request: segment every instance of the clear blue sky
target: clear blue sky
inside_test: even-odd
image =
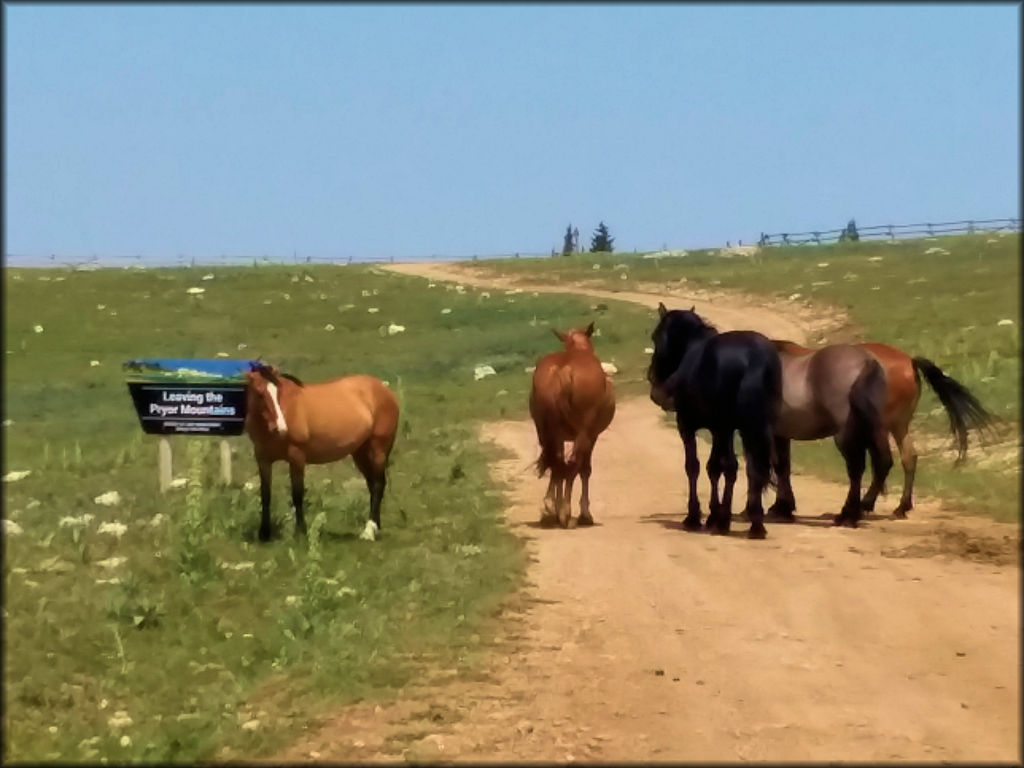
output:
[[[568,222],[578,227],[585,245],[601,219],[609,226],[618,250],[713,246],[757,239],[760,233],[842,227],[853,216],[861,226],[1017,216],[1020,208],[1020,4],[988,5],[213,5],[4,5],[5,254],[216,258],[220,254],[283,257],[409,257],[544,253],[559,247]]]

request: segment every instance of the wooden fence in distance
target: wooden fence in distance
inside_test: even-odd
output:
[[[1019,219],[1008,218],[1004,219],[973,220],[952,222],[896,225],[880,225],[856,228],[858,239],[886,238],[893,239],[899,237],[934,236],[947,234],[1006,231],[1021,231],[1021,223]],[[764,246],[818,244],[838,241],[847,230],[841,229],[795,233],[762,234],[758,244]]]

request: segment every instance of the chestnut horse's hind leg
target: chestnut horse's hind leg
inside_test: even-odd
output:
[[[585,443],[581,440],[574,451],[581,482],[581,492],[577,525],[593,525],[593,519],[590,512],[589,481],[592,471],[592,454],[595,442],[588,438]]]
[[[258,537],[261,542],[267,542],[271,536],[271,521],[270,517],[272,472],[272,463],[257,459],[260,481],[261,515]]]
[[[892,514],[897,518],[907,518],[907,512],[913,508],[912,495],[917,459],[917,455],[912,437],[909,430],[909,426],[902,426],[892,431],[900,453],[901,462],[904,473],[904,486],[900,502]]]

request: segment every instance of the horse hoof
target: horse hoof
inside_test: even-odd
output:
[[[844,526],[854,528],[858,526],[857,520],[846,514],[840,513],[834,517],[834,526]]]
[[[258,533],[258,538],[260,542],[267,542],[271,539],[271,534],[270,530],[266,530],[260,529]]]
[[[701,529],[702,525],[698,517],[697,519],[686,518],[682,523],[683,530],[692,531],[698,531]]]
[[[776,522],[787,523],[791,523],[795,522],[795,516],[793,512],[789,510],[773,509],[768,509],[765,515],[770,519]]]
[[[594,524],[593,518],[589,514],[585,516],[581,514],[577,520],[577,525],[586,527]]]
[[[765,539],[767,534],[766,528],[762,525],[763,526],[756,527],[752,526],[748,532],[748,539]]]

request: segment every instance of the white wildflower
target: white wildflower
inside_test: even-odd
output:
[[[97,309],[101,311],[106,309],[106,305],[104,304],[97,304]]]
[[[214,275],[212,273],[208,273],[201,278],[201,280],[205,281],[212,280],[214,279]]]
[[[870,262],[879,262],[883,260],[883,256],[873,256],[868,258],[869,263]]]
[[[221,568],[227,570],[252,570],[255,564],[251,561],[244,561],[242,562],[233,563],[221,562],[220,564]]]
[[[122,556],[115,556],[117,557],[112,557],[96,562],[97,565],[104,568],[115,568],[121,565],[127,561],[127,558]]]
[[[811,283],[812,287],[818,287],[826,285],[830,285],[833,281],[816,281]]]
[[[1007,319],[1002,319],[998,321],[997,326],[1010,326],[1014,325],[1014,321],[1011,319],[1005,318]]]
[[[42,326],[38,324],[34,326],[34,329],[35,333],[42,333],[44,329],[43,328]]]
[[[172,489],[176,489],[181,488],[186,486],[188,482],[187,478],[175,478],[170,482],[169,487]]]
[[[788,298],[789,301],[794,301],[799,298],[803,295],[798,292],[790,295]]]
[[[103,710],[107,708],[109,704],[108,700],[104,698],[99,703],[99,707],[102,711]]]
[[[205,293],[205,289],[198,287],[190,287],[185,292],[191,295],[199,295]]]
[[[488,376],[496,375],[496,372],[492,366],[484,364],[478,365],[474,368],[474,380],[480,380]]]
[[[362,290],[360,294],[364,297],[368,297],[372,295],[371,294],[369,290]]]
[[[618,372],[617,367],[612,363],[606,362],[602,362],[601,365],[606,374],[614,374]]]
[[[301,597],[293,595],[286,596],[284,601],[287,606],[293,606],[298,605],[301,601]]]
[[[324,326],[324,330],[331,331],[335,330],[335,326],[332,325],[334,324],[328,323]]]
[[[123,735],[120,740],[121,747],[125,748],[131,745],[132,741],[129,735]]]
[[[291,282],[296,283],[294,282],[298,282],[299,279],[297,275],[292,275],[291,278]]]
[[[12,520],[4,519],[4,534],[10,536],[15,536],[23,533],[22,527],[17,523]]]
[[[620,280],[624,280],[628,279],[628,275],[624,272],[620,274]]]
[[[272,300],[268,299],[266,300],[264,300],[263,303],[265,305],[270,305],[272,304]]]
[[[824,268],[829,266],[829,262],[821,262],[816,265],[820,268]]]
[[[114,729],[126,727],[132,725],[133,721],[126,711],[118,709],[112,717],[108,719],[108,725]]]
[[[9,419],[4,419],[2,423],[3,427],[8,427],[14,424],[15,423],[13,420]]]
[[[96,360],[91,360],[90,362],[90,366],[92,367],[96,367],[100,365],[100,361]]]
[[[117,577],[105,579],[96,579],[93,581],[97,584],[105,584],[116,585],[121,583],[121,579]]]
[[[105,522],[100,525],[97,531],[102,534],[104,533],[112,535],[119,540],[127,530],[127,527],[124,523],[116,522]]]
[[[290,294],[288,293],[283,293],[282,296],[285,300],[290,300],[291,298]]]
[[[653,354],[654,352],[654,348],[650,347],[645,347],[644,350],[643,350],[645,354]]]
[[[379,312],[379,309],[376,307],[371,307],[367,309],[368,313],[372,313],[371,314]]]
[[[166,521],[166,517],[161,513],[158,512],[149,522],[150,527],[156,527],[162,524]]]
[[[600,264],[594,263],[592,266],[592,270],[596,270],[594,271],[600,270]]]
[[[525,373],[532,373],[536,370],[536,366],[529,366],[524,368]]]
[[[249,731],[254,731],[260,728],[261,722],[257,719],[252,719],[242,724],[241,729]]]
[[[462,284],[457,284],[454,288],[456,292],[461,294],[465,292],[465,286],[461,285]]]
[[[428,288],[432,288],[436,287],[436,284],[433,282],[428,282]]]
[[[880,286],[872,286],[869,290],[876,291],[880,290]]]
[[[395,335],[401,333],[405,331],[405,326],[392,323],[388,326],[387,331],[388,335]]]
[[[94,503],[106,506],[111,506],[118,505],[121,501],[120,494],[116,491],[110,491],[94,498]]]
[[[31,474],[32,470],[25,470],[21,471],[11,471],[2,477],[3,482],[15,482],[23,479]]]
[[[305,275],[304,276],[304,280],[311,283],[315,281],[313,277],[307,274]]]
[[[53,726],[49,726],[48,730],[51,734],[55,734],[58,733],[59,729],[56,725],[51,725]]]
[[[450,314],[452,310],[449,308],[444,308],[441,310],[441,314]]]
[[[949,251],[943,248],[935,246],[937,247],[930,247],[923,252],[927,255],[932,254],[937,254],[948,255]]]
[[[243,343],[239,343],[237,346],[237,350],[242,350],[246,348],[248,344]]]
[[[257,483],[252,480],[248,480],[243,485],[243,489],[248,491],[257,488]]]
[[[230,356],[228,353],[224,352],[217,352],[215,357],[226,358]]]
[[[490,298],[490,293],[485,291],[480,293],[480,297],[483,298]]]
[[[70,527],[83,527],[89,524],[89,522],[95,517],[90,513],[84,513],[78,517],[66,516],[62,517],[59,522],[59,528]]]

